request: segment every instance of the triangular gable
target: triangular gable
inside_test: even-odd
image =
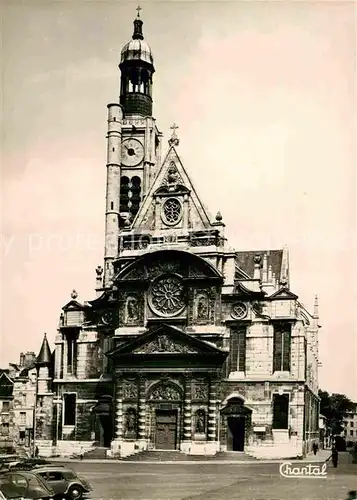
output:
[[[166,194],[172,189],[173,196],[180,193],[184,193],[189,196],[191,224],[195,230],[200,230],[215,229],[212,225],[207,211],[200,200],[196,191],[186,171],[174,146],[170,146],[167,154],[148,194],[145,200],[141,206],[132,224],[132,229],[135,231],[146,229],[147,230],[151,229],[154,221],[155,195]]]
[[[145,354],[166,355],[182,354],[195,355],[212,354],[224,357],[228,354],[210,344],[188,335],[178,328],[171,325],[164,324],[158,327],[150,329],[145,333],[135,339],[128,342],[106,354],[110,357],[115,357],[126,354],[141,355]]]
[[[62,309],[63,311],[74,310],[82,310],[86,307],[84,305],[75,300],[72,300],[66,304]]]
[[[294,294],[289,290],[285,288],[283,288],[274,293],[268,298],[271,300],[283,300],[285,299],[294,300],[298,298],[298,296]]]

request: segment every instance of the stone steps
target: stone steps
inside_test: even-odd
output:
[[[83,456],[84,459],[106,459],[107,457],[107,452],[109,448],[100,447],[96,447],[86,452]]]

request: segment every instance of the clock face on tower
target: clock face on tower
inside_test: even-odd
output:
[[[144,156],[144,149],[142,144],[139,140],[132,138],[123,140],[122,145],[122,164],[126,166],[136,166],[143,160]]]

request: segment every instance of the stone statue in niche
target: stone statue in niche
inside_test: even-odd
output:
[[[136,411],[134,408],[130,408],[126,411],[125,426],[125,430],[127,433],[131,433],[136,431]]]
[[[136,297],[129,297],[127,298],[126,309],[126,318],[128,323],[134,322],[138,320],[138,301]]]
[[[197,319],[202,320],[208,320],[209,316],[209,303],[208,298],[207,296],[202,294],[198,297],[197,304]]]
[[[203,410],[198,410],[196,413],[195,432],[199,434],[201,434],[205,433],[205,416],[206,418],[205,411]]]
[[[168,171],[167,180],[168,184],[175,184],[179,182],[180,181],[180,177],[177,170],[175,163],[172,161],[170,164]]]

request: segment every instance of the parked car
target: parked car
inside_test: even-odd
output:
[[[38,467],[38,466],[31,470],[42,478],[53,489],[55,500],[61,500],[64,498],[70,500],[75,500],[88,498],[88,494],[92,491],[92,487],[85,478],[79,476],[72,470],[62,466],[56,467],[52,466]]]
[[[54,492],[40,477],[33,473],[28,471],[24,472],[4,472],[0,474],[0,491],[3,498],[1,499],[8,499],[31,500],[29,499],[49,500],[53,499]]]
[[[39,466],[52,465],[50,464],[52,463],[47,460],[39,458],[25,458],[13,463],[9,464],[8,468],[11,470],[32,470],[35,466]]]
[[[20,456],[16,455],[0,455],[0,471],[6,469],[6,470],[15,465],[19,463],[22,459]]]

